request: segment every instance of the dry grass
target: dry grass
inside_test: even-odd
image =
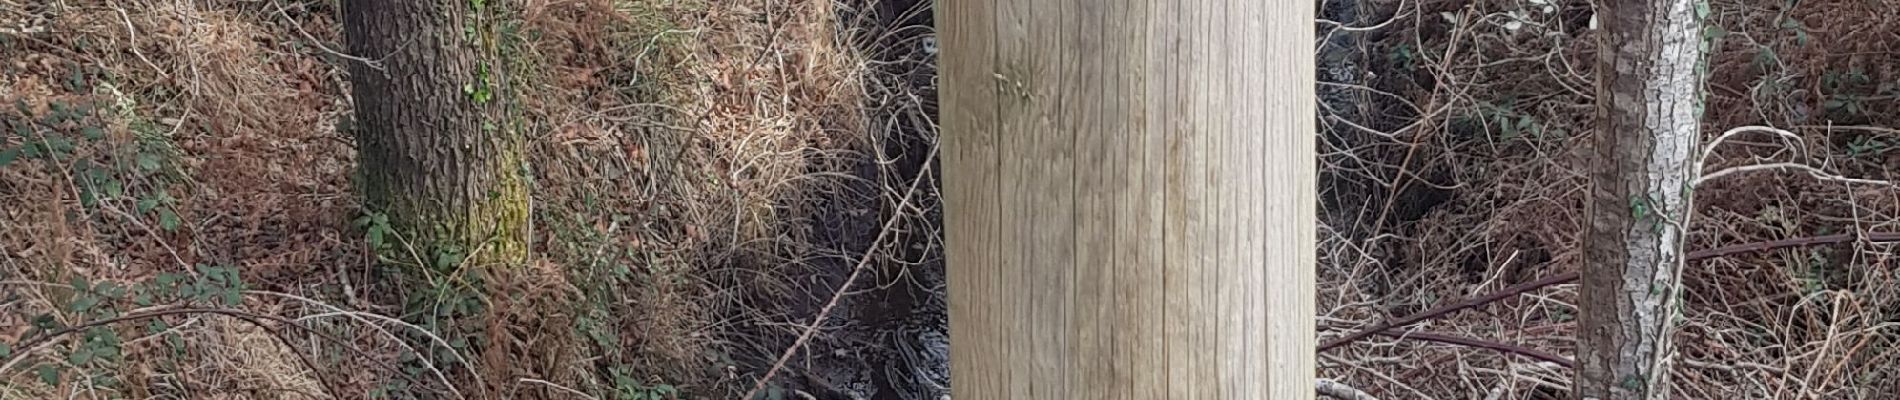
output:
[[[217,316],[166,317],[186,351],[181,354],[162,336],[146,336],[142,323],[114,327],[127,338],[125,362],[83,369],[119,377],[116,385],[42,384],[31,371],[3,371],[0,399],[94,394],[204,398],[358,398],[392,383],[412,384],[415,393],[452,398],[568,398],[572,389],[605,399],[665,384],[716,397],[752,381],[741,373],[791,329],[788,315],[764,310],[807,292],[795,277],[810,275],[810,217],[819,198],[845,183],[869,142],[863,109],[862,61],[838,36],[835,5],[830,1],[748,2],[630,0],[526,1],[515,3],[524,22],[523,73],[532,82],[520,99],[533,120],[537,261],[519,269],[487,271],[446,284],[395,277],[377,268],[352,221],[358,212],[349,184],[353,149],[345,127],[350,109],[334,1],[71,0],[28,4],[1,0],[0,102],[30,105],[20,120],[48,116],[52,104],[95,104],[97,117],[42,129],[76,138],[85,126],[99,126],[107,135],[57,159],[23,159],[0,168],[0,341],[19,344],[37,314],[68,319],[72,290],[34,282],[67,282],[74,276],[131,285],[203,264],[236,266],[254,292],[238,308],[288,318],[344,341],[332,343],[275,322],[256,326]],[[469,293],[484,304],[477,315],[453,318],[437,332],[421,333],[405,300],[451,292]],[[155,172],[129,167],[112,172],[124,192],[84,206],[80,197],[98,182],[72,173],[75,160],[118,166],[138,165],[145,153],[163,156]],[[173,229],[139,201],[163,190],[181,222]],[[57,344],[37,359],[55,363],[70,345]],[[451,353],[444,344],[459,339],[481,344]],[[22,146],[28,138],[5,136],[2,146]]]
[[[1326,271],[1322,274],[1322,338],[1455,299],[1577,268],[1582,185],[1577,152],[1592,126],[1594,40],[1588,28],[1589,3],[1555,0],[1549,13],[1532,1],[1459,2],[1378,2],[1387,10],[1349,25],[1372,25],[1400,10],[1390,25],[1363,35],[1368,64],[1381,74],[1362,88],[1341,89],[1370,107],[1327,111],[1388,135],[1343,128],[1331,134],[1325,157],[1337,199],[1361,194],[1375,201],[1334,201],[1327,211]],[[1881,398],[1892,391],[1900,300],[1894,296],[1890,245],[1851,244],[1729,256],[1694,264],[1684,276],[1689,286],[1673,380],[1677,395],[1688,398]],[[1900,139],[1890,127],[1900,124],[1889,112],[1855,112],[1832,100],[1851,99],[1866,110],[1892,109],[1896,94],[1879,83],[1900,80],[1894,2],[1813,0],[1788,8],[1787,2],[1714,1],[1710,23],[1729,33],[1711,59],[1710,100],[1703,127],[1709,138],[1737,126],[1764,125],[1792,129],[1803,141],[1786,147],[1772,135],[1749,134],[1721,146],[1704,171],[1763,162],[1796,162],[1850,177],[1892,181],[1897,152],[1869,146]],[[1900,197],[1894,187],[1821,180],[1799,172],[1756,171],[1726,176],[1699,188],[1691,248],[1858,231],[1892,231]],[[1570,385],[1570,370],[1481,350],[1379,338],[1322,355],[1322,374],[1389,398],[1562,398]],[[1451,333],[1511,343],[1566,356],[1574,354],[1575,289],[1561,286],[1416,326],[1421,331]]]

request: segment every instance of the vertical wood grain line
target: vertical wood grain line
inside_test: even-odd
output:
[[[1177,398],[1312,399],[1315,179],[1312,32],[1312,4],[1232,0],[941,0],[944,21],[968,26],[945,26],[945,212],[951,280],[953,392],[964,399],[1172,399]]]

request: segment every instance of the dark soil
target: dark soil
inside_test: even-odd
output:
[[[813,302],[796,306],[795,320],[809,320],[842,285],[863,256],[872,257],[867,270],[848,290],[824,325],[825,329],[779,380],[787,387],[805,391],[823,399],[937,399],[948,395],[948,323],[944,268],[938,232],[941,219],[935,161],[931,157],[937,138],[933,15],[927,2],[916,0],[881,0],[867,8],[841,10],[841,20],[852,44],[878,65],[865,83],[873,143],[836,196],[822,200],[812,227],[819,249],[841,250],[846,256],[822,257],[815,261],[818,284],[808,286],[806,296]],[[884,241],[868,249],[891,218],[900,218]],[[899,208],[912,182],[919,182],[906,207]]]

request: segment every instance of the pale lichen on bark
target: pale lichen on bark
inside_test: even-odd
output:
[[[1585,330],[1580,336],[1579,396],[1585,398],[1620,399],[1664,399],[1668,393],[1667,361],[1672,351],[1670,341],[1677,310],[1686,222],[1692,210],[1690,185],[1699,134],[1703,46],[1697,0],[1616,0],[1604,5],[1605,25],[1600,82],[1599,126],[1593,172],[1591,230],[1586,238],[1587,266],[1583,302]]]

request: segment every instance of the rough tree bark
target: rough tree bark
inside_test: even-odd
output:
[[[368,210],[386,215],[390,225],[403,239],[394,246],[406,246],[385,258],[432,267],[518,264],[526,258],[529,210],[524,145],[508,96],[502,40],[497,29],[504,23],[501,0],[344,0],[344,33],[352,53],[377,63],[350,62],[355,110],[360,185]]]
[[[1582,287],[1576,394],[1583,399],[1665,399],[1669,393],[1668,365],[1672,350],[1670,339],[1680,302],[1680,270],[1684,261],[1683,240],[1690,211],[1693,159],[1699,138],[1703,41],[1697,0],[1606,0],[1597,2],[1601,31],[1597,70],[1597,129],[1593,137]]]

